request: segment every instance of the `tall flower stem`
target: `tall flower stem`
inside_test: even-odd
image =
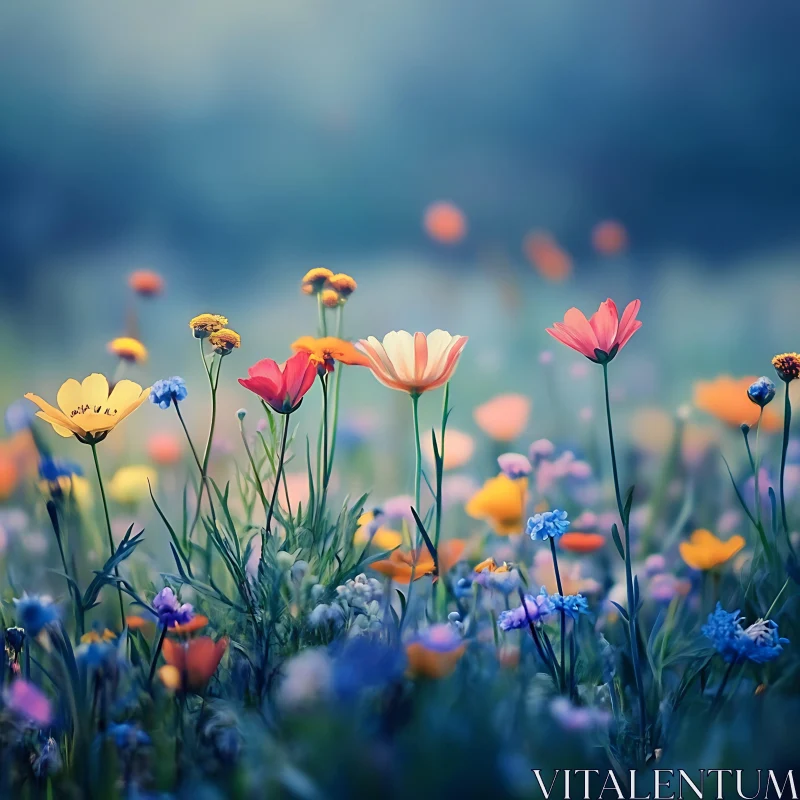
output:
[[[326,502],[330,474],[328,461],[329,457],[329,432],[328,409],[328,377],[327,372],[320,380],[322,387],[323,404],[322,459],[322,490],[320,495],[320,499],[318,513],[318,520],[322,519]]]
[[[737,661],[733,660],[729,665],[725,672],[722,680],[712,702],[711,709],[712,713],[717,710],[723,697],[724,692]]]
[[[147,684],[148,688],[151,686],[155,674],[158,661],[163,645],[167,630],[167,626],[162,626],[161,632],[154,651],[149,671]]]
[[[784,480],[791,422],[791,403],[789,389],[789,381],[785,381],[784,422],[779,485],[779,489],[781,508],[782,523],[785,536],[790,549],[793,553],[794,551],[789,534],[789,530],[786,509],[784,486]]]
[[[758,527],[762,527],[762,516],[761,499],[759,489],[760,455],[759,446],[760,431],[763,415],[763,405],[759,411],[759,415],[756,429],[755,448],[755,454],[753,470],[754,474],[754,494],[756,506],[756,516]]]
[[[105,518],[110,550],[110,554],[113,558],[116,549],[114,545],[107,501],[95,443],[91,443],[91,448],[101,495]],[[125,618],[121,587],[117,583],[117,588],[120,613],[120,621],[121,629],[125,628]],[[115,577],[119,578],[119,570],[115,565],[114,570]]]
[[[317,296],[318,309],[319,331],[320,337],[325,337],[328,335],[327,328],[327,323],[325,311],[325,307],[322,301],[322,293],[318,291]]]
[[[438,444],[441,467],[437,470],[436,481],[436,504],[435,527],[435,534],[434,545],[438,551],[442,516],[442,491],[445,451],[445,438],[446,428],[449,406],[449,394],[450,386],[449,382],[445,384],[443,400],[441,431],[440,438]]]
[[[277,464],[272,495],[267,515],[265,531],[262,537],[262,551],[261,558],[262,564],[265,563],[266,549],[266,541],[271,532],[271,525],[281,480],[287,443],[290,414],[285,414],[284,419],[280,455]]]
[[[336,369],[334,377],[332,422],[330,436],[330,446],[328,469],[328,480],[332,470],[334,458],[337,435],[339,411],[339,403],[340,387],[343,365],[339,364]],[[337,310],[336,339],[341,337],[343,310],[344,306],[340,304]]]
[[[618,511],[624,531],[626,586],[631,655],[639,703],[639,719],[641,754],[643,760],[644,755],[647,719],[646,714],[646,707],[639,652],[637,626],[637,612],[635,603],[630,546],[630,530],[621,495],[613,432],[609,391],[608,366],[607,361],[603,366],[605,404],[615,493]]]
[[[417,512],[421,516],[420,502],[421,492],[421,480],[422,462],[419,422],[419,412],[418,408],[420,395],[416,393],[411,393],[413,421],[415,440],[415,471],[414,494],[415,508]],[[419,532],[417,532],[417,542],[420,537]]]
[[[560,613],[560,684],[562,693],[566,690],[566,613],[562,605]],[[558,563],[556,547],[554,537],[549,538],[555,574],[558,591],[562,598],[564,597],[563,588]]]
[[[251,449],[248,443],[244,428],[244,421],[239,419],[239,427],[242,440],[250,464],[253,471],[255,484],[257,492],[262,502],[265,518],[268,513],[268,502],[261,481],[258,469],[255,462]]]
[[[204,488],[207,494],[212,517],[215,521],[215,515],[213,502],[207,480],[205,480],[203,464],[200,459],[189,433],[187,426],[179,407],[179,402],[173,393],[172,398],[176,413],[183,429],[192,454],[199,471],[201,480],[200,491],[201,496]]]

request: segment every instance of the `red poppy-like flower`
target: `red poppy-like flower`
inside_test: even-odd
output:
[[[604,536],[596,533],[568,532],[563,535],[559,540],[559,547],[564,550],[575,553],[585,554],[594,552],[605,546],[606,540]]]
[[[547,332],[557,340],[580,353],[595,363],[605,364],[614,358],[619,351],[642,325],[641,321],[636,319],[642,302],[637,299],[628,304],[620,319],[616,304],[609,298],[601,304],[597,312],[588,320],[580,310],[573,307],[566,312],[563,323],[554,323],[553,328],[548,328]]]
[[[248,369],[248,378],[239,380],[240,384],[260,397],[277,413],[288,414],[296,409],[313,384],[317,373],[317,365],[308,352],[299,352],[280,365],[272,359],[263,359]]]
[[[223,637],[216,642],[209,637],[197,637],[181,644],[166,638],[163,643],[163,655],[168,665],[160,670],[162,680],[169,688],[196,691],[202,691],[216,671],[228,645],[228,639]]]

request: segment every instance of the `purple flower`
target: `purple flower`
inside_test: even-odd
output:
[[[611,718],[609,713],[600,709],[574,706],[566,697],[560,697],[553,700],[550,705],[550,712],[556,720],[565,730],[574,731],[585,731],[606,728]]]
[[[52,719],[52,709],[50,701],[47,697],[36,685],[23,679],[16,679],[5,693],[5,699],[6,707],[11,711],[35,724],[41,728],[49,725]]]
[[[521,454],[508,452],[499,456],[497,460],[500,468],[504,475],[511,479],[516,479],[524,477],[528,475],[532,472],[532,467],[531,463],[527,457]]]
[[[524,599],[525,604],[513,609],[501,612],[498,618],[498,626],[501,630],[505,631],[527,627],[530,622],[538,622],[545,618],[553,612],[552,602],[545,596],[538,596],[526,595]]]
[[[456,631],[452,625],[445,623],[441,623],[430,626],[422,631],[412,640],[422,645],[426,650],[430,650],[438,652],[450,652],[460,647],[463,643],[463,639]]]
[[[152,605],[160,623],[163,627],[172,628],[178,625],[186,625],[195,615],[192,605],[187,603],[181,605],[178,599],[170,587],[165,587],[154,597]]]

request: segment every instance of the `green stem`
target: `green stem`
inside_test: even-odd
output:
[[[736,659],[729,664],[712,702],[711,709],[712,713],[716,710],[722,699],[724,691],[734,668],[737,662]]]
[[[319,336],[324,337],[328,336],[327,327],[327,323],[325,311],[325,307],[322,301],[322,292],[318,292],[317,295],[318,308],[319,324]]]
[[[560,679],[560,686],[562,693],[566,690],[566,613],[562,606],[560,613],[560,663],[559,667]],[[550,545],[555,574],[558,591],[562,598],[564,596],[562,583],[558,564],[556,547],[554,538],[550,536]]]
[[[756,515],[758,527],[762,527],[762,516],[761,499],[759,489],[760,455],[759,446],[760,431],[763,414],[763,405],[759,411],[759,415],[756,429],[755,450],[755,456],[753,464],[754,482],[754,492],[756,507]]]
[[[287,442],[290,414],[285,414],[284,421],[280,455],[277,465],[272,496],[267,515],[265,531],[262,540],[262,552],[261,559],[264,564],[266,552],[266,538],[271,534],[271,523],[274,513],[275,506],[277,501],[277,496],[280,485]]]
[[[259,472],[255,462],[245,434],[243,420],[239,420],[239,427],[241,436],[248,458],[250,464],[253,471],[256,488],[262,502],[265,518],[268,514],[268,503],[260,478]]]
[[[646,731],[646,704],[642,678],[639,652],[637,626],[637,616],[634,595],[630,546],[630,531],[623,504],[620,487],[613,432],[609,391],[608,370],[608,364],[604,362],[603,367],[605,402],[614,487],[618,511],[624,531],[625,541],[625,561],[627,604],[628,608],[631,655],[639,703],[639,720],[641,757],[644,761],[644,755]]]
[[[440,465],[437,465],[436,484],[436,502],[435,533],[434,546],[438,552],[442,515],[442,490],[445,454],[445,437],[448,412],[450,383],[445,384],[443,403],[441,433],[440,440],[438,444],[439,452]]]
[[[147,684],[149,688],[152,684],[156,669],[157,664],[163,645],[167,630],[166,626],[163,626],[154,652],[149,671]]]
[[[328,410],[328,374],[321,378],[323,398],[323,483],[323,493],[320,508],[320,514],[324,507],[330,475],[329,464],[329,433]]]
[[[418,410],[419,400],[419,394],[411,392],[414,431],[415,435],[415,472],[414,493],[415,509],[422,518],[422,513],[420,507],[421,473],[422,468],[421,463],[422,460],[419,425],[419,414]],[[420,535],[417,531],[417,542],[419,547],[419,541]]]
[[[183,429],[199,472],[201,481],[200,490],[200,496],[204,488],[206,492],[208,499],[213,521],[216,523],[214,507],[208,483],[204,478],[204,468],[192,441],[182,414],[179,407],[179,403],[177,399],[173,394],[172,398],[176,413]]]
[[[789,390],[789,381],[785,381],[784,423],[779,486],[781,508],[782,522],[785,535],[791,551],[794,552],[789,533],[789,529],[786,510],[784,487],[784,479],[791,421],[791,404]]]
[[[335,372],[334,382],[332,424],[330,436],[330,449],[328,470],[329,476],[332,469],[334,458],[337,435],[339,410],[339,400],[341,376],[343,369],[343,365],[339,364]],[[342,321],[343,313],[343,305],[338,306],[337,313],[336,338],[341,338]]]
[[[113,557],[116,551],[113,539],[107,500],[98,459],[96,448],[96,443],[92,443],[91,447],[95,466],[102,499],[110,550],[110,555]],[[120,613],[120,621],[121,629],[125,628],[125,618],[121,587],[117,584]],[[114,570],[115,577],[119,578],[119,570],[115,565]]]

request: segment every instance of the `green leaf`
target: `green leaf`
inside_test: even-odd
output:
[[[620,614],[625,620],[626,622],[630,620],[627,612],[621,605],[614,601],[610,602],[616,607]]]
[[[411,507],[411,511],[417,525],[419,531],[433,560],[435,574],[439,574],[439,567],[438,554],[426,530],[424,525],[415,508]]]
[[[618,552],[620,556],[623,561],[625,560],[625,552],[620,537],[618,528],[615,522],[612,526],[611,535],[612,533],[612,539]]]
[[[627,493],[624,505],[623,511],[623,515],[622,520],[625,527],[627,528],[629,525],[630,514],[633,500],[633,495],[635,487],[631,486]]]

